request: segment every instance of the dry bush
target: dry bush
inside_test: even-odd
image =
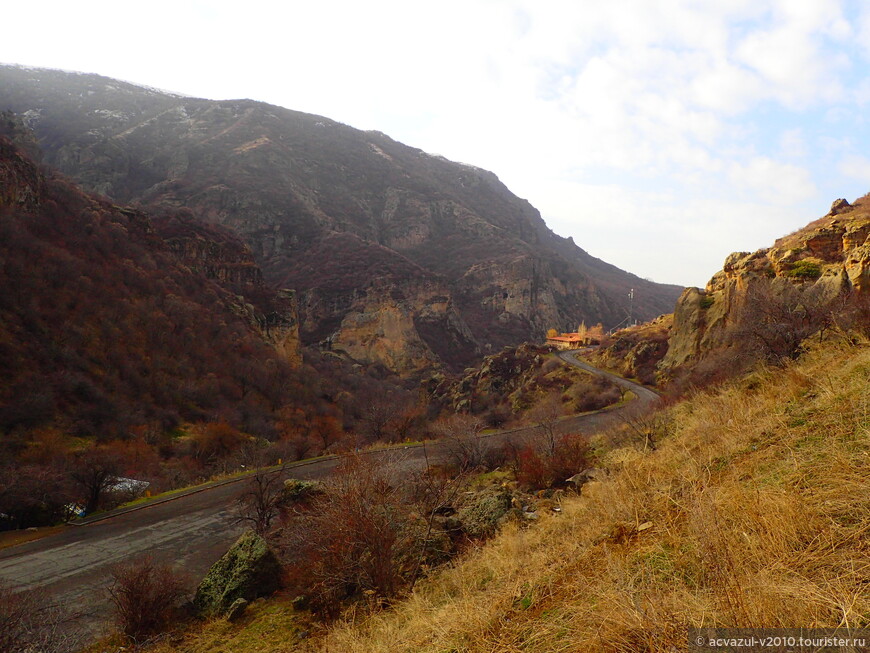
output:
[[[532,490],[538,490],[565,485],[568,478],[592,466],[594,458],[587,437],[581,434],[566,434],[558,438],[551,451],[547,446],[537,448],[529,446],[508,450],[518,483],[522,487]]]
[[[406,521],[405,503],[399,486],[386,469],[356,457],[349,457],[343,461],[332,477],[323,484],[323,493],[312,498],[308,510],[290,516],[282,531],[279,547],[291,587],[308,597],[312,608],[329,617],[336,616],[345,600],[366,592],[382,597],[393,597],[401,586],[403,574],[407,572],[407,556],[412,548]]]
[[[433,425],[432,429],[446,454],[448,461],[458,471],[462,472],[480,468],[484,466],[488,448],[487,443],[478,436],[483,425],[477,417],[465,414],[453,414],[446,418],[441,419]]]
[[[63,612],[60,607],[50,603],[46,597],[37,591],[14,592],[0,583],[0,653],[64,653],[76,650],[82,645],[81,638],[74,630],[75,615]]]
[[[364,597],[375,603],[387,601],[416,583],[427,568],[445,561],[454,553],[453,545],[439,523],[440,515],[451,511],[454,500],[464,485],[464,478],[429,470],[404,478],[391,465],[356,456],[349,456],[340,464],[335,473],[318,487],[320,491],[294,506],[284,517],[277,543],[289,586],[294,591],[306,597],[312,609],[327,618],[335,618],[349,601]]]
[[[140,644],[165,630],[176,619],[178,612],[178,604],[187,592],[185,579],[168,565],[158,563],[152,558],[147,556],[136,560],[116,565],[111,572],[112,582],[107,591],[112,604],[115,623],[122,634],[135,644]]]

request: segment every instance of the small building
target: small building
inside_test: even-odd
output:
[[[554,330],[548,333],[546,344],[557,348],[563,350],[577,349],[586,346],[595,345],[599,344],[604,335],[604,330],[601,324],[596,325],[590,328],[586,327],[585,323],[581,323],[578,328],[577,332],[556,334]]]
[[[564,333],[559,335],[547,337],[546,344],[554,346],[559,349],[564,350],[576,349],[584,346],[588,344],[582,336],[577,333]]]

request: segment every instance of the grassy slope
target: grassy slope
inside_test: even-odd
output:
[[[203,652],[317,650],[344,652],[611,651],[684,650],[686,625],[791,626],[868,626],[870,622],[870,417],[870,347],[826,347],[787,369],[761,372],[710,394],[701,394],[671,409],[666,436],[655,453],[619,450],[609,454],[610,480],[585,486],[583,496],[564,504],[563,513],[546,518],[528,530],[510,526],[492,542],[419,585],[413,595],[390,610],[343,625],[300,642],[289,628],[297,618],[289,614],[254,646],[241,646],[242,626],[215,622],[186,644],[175,643],[173,650]],[[265,605],[243,620],[256,628],[274,609]]]

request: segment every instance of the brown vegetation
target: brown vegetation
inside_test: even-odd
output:
[[[119,564],[112,570],[112,583],[108,590],[114,613],[115,622],[120,632],[135,645],[142,644],[150,638],[164,631],[177,615],[179,602],[184,596],[186,592],[185,580],[169,566],[157,563],[149,556],[140,559]]]

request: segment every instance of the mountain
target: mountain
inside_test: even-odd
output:
[[[300,405],[306,394],[298,373],[300,354],[295,297],[266,286],[246,244],[223,227],[202,224],[181,211],[154,216],[89,195],[33,162],[3,134],[12,132],[5,118],[0,125],[0,358],[4,362],[0,386],[0,454],[27,442],[34,429],[53,425],[72,435],[101,439],[126,438],[136,427],[169,431],[183,421],[222,421],[267,436],[279,408]]]
[[[0,65],[0,108],[20,115],[35,134],[46,161],[92,191],[107,195],[115,202],[190,209],[198,218],[231,228],[244,238],[268,281],[297,290],[303,343],[323,343],[363,363],[379,362],[396,371],[411,373],[442,364],[457,369],[493,348],[542,337],[548,328],[573,328],[582,321],[614,326],[627,318],[630,288],[635,290],[633,318],[648,319],[671,310],[681,288],[648,282],[599,260],[549,230],[536,209],[513,194],[490,172],[444,159],[394,141],[382,133],[361,131],[328,119],[249,100],[212,101],[179,96],[94,75]]]
[[[854,325],[866,329],[870,315],[867,300],[870,283],[870,196],[864,196],[851,204],[844,199],[836,199],[827,215],[776,241],[772,247],[752,252],[736,252],[727,257],[721,270],[714,275],[704,289],[686,288],[677,302],[668,351],[660,366],[666,373],[681,367],[690,367],[718,355],[717,366],[725,361],[725,352],[730,351],[731,358],[754,346],[756,356],[771,358],[796,357],[806,337],[834,326]]]

